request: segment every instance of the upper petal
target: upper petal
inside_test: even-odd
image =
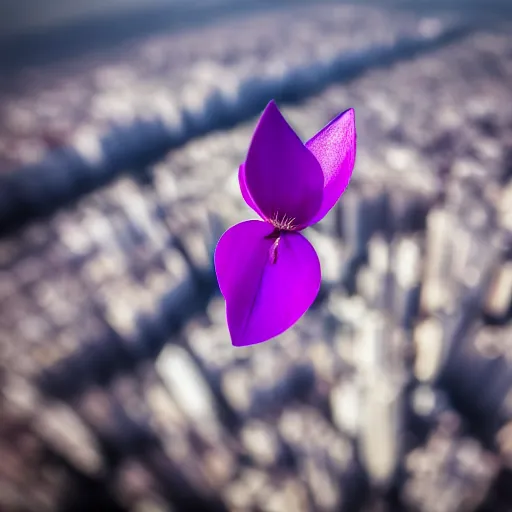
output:
[[[215,267],[221,291],[226,301],[227,319],[233,346],[245,346],[263,342],[280,334],[297,322],[315,300],[320,287],[321,273],[318,257],[312,245],[299,233],[288,233],[281,237],[277,250],[277,258],[273,264],[271,254],[274,240],[264,238],[274,230],[269,224],[254,220],[240,223],[231,228],[221,237],[215,252]]]
[[[249,192],[247,188],[245,173],[245,164],[241,164],[239,170],[238,179],[239,177],[239,184],[242,196],[248,206],[254,210],[258,215],[264,219],[265,217],[260,210],[254,201]]]
[[[324,179],[320,165],[315,157],[303,144],[281,114],[274,102],[270,102],[263,113],[254,133],[245,164],[246,185],[250,195],[259,209],[266,218],[272,218],[276,215],[293,219],[296,226],[306,225],[316,214],[322,202]]]
[[[322,169],[324,176],[324,190],[322,204],[311,223],[315,223],[322,219],[335,204],[346,188],[350,180],[354,166],[356,151],[356,137],[355,114],[353,109],[349,109],[334,119],[311,139],[306,143],[306,147],[314,154]]]

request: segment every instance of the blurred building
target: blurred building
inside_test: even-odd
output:
[[[512,102],[512,60],[511,21],[482,22],[462,9],[422,10],[329,3],[252,10],[149,32],[73,54],[58,53],[11,66],[0,87],[0,511],[78,511],[419,511],[423,512],[506,511],[511,508],[512,401]],[[245,154],[257,116],[270,98],[276,98],[293,126],[306,140],[344,108],[356,108],[358,153],[354,177],[338,206],[308,233],[322,260],[323,284],[316,304],[293,329],[265,345],[240,349],[231,347],[211,262],[214,246],[225,228],[252,215],[239,194],[236,171]]]

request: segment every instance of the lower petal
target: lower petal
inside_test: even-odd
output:
[[[321,271],[317,254],[311,244],[300,233],[289,233],[282,235],[276,247],[276,240],[266,237],[274,231],[272,225],[259,221],[247,221],[231,227],[221,238],[215,251],[215,266],[220,289],[226,300],[227,320],[233,345],[238,346],[252,345],[266,341],[280,334],[297,322],[315,300],[320,287]]]

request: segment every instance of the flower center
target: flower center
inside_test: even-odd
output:
[[[281,215],[277,212],[268,220],[277,230],[282,231],[292,231],[296,230],[295,222],[295,218],[288,217],[287,215]]]
[[[264,238],[269,239],[275,240],[270,249],[269,256],[270,263],[273,264],[277,263],[278,255],[278,250],[281,236],[286,232],[295,231],[297,228],[294,223],[295,219],[284,215],[280,216],[278,211],[267,221],[274,226],[274,231]]]
[[[274,226],[274,231],[265,237],[266,239],[275,240],[270,249],[269,254],[270,265],[275,265],[277,262],[279,243],[284,232],[289,231],[294,231],[297,229],[294,223],[295,219],[288,217],[285,215],[279,215],[279,212],[277,212],[267,221]]]

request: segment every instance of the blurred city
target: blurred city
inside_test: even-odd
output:
[[[112,0],[106,1],[2,0],[0,12],[0,512],[507,512],[512,508],[512,2],[496,0],[353,0]],[[313,307],[292,329],[270,342],[246,348],[232,348],[211,260],[216,243],[226,227],[255,216],[241,198],[237,174],[261,110],[272,97],[304,141],[344,109],[355,107],[358,136],[356,167],[349,188],[325,220],[305,232],[319,253],[323,271],[321,292]]]

